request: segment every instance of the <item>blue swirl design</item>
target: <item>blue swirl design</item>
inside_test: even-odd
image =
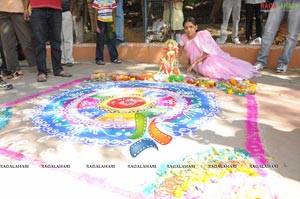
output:
[[[87,144],[97,144],[111,146],[128,145],[134,142],[127,138],[135,132],[135,121],[129,122],[122,118],[118,118],[118,115],[126,114],[130,115],[139,112],[145,115],[149,121],[156,119],[158,125],[157,126],[161,131],[166,132],[171,136],[181,136],[196,131],[205,123],[212,119],[219,111],[219,106],[214,95],[200,88],[186,84],[158,82],[130,81],[128,82],[112,82],[94,85],[75,89],[63,92],[52,97],[49,103],[41,106],[36,109],[33,117],[33,122],[42,132],[65,140],[81,142]],[[103,106],[104,102],[120,97],[121,96],[131,96],[138,97],[145,100],[149,105],[133,111],[123,112],[116,110],[111,111],[107,107]],[[116,113],[115,117],[108,117]],[[147,137],[147,133],[143,137]]]
[[[0,108],[0,130],[5,128],[9,122],[12,117],[11,108],[12,107],[8,107],[4,108]]]

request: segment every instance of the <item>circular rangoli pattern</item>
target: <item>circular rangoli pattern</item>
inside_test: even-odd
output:
[[[62,139],[82,142],[87,144],[92,143],[112,146],[132,144],[132,139],[129,138],[135,133],[137,127],[136,114],[142,114],[151,126],[152,129],[158,129],[162,132],[166,133],[170,136],[180,136],[194,131],[200,128],[202,124],[208,121],[215,116],[219,109],[216,99],[213,95],[199,88],[185,84],[179,84],[159,82],[147,82],[134,81],[130,82],[118,82],[98,84],[64,92],[55,96],[46,104],[37,108],[33,117],[33,122],[42,132]],[[147,137],[146,133],[143,137]]]

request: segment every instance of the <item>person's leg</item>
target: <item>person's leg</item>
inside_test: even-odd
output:
[[[288,29],[286,37],[285,46],[284,44],[283,54],[279,56],[278,61],[278,66],[282,65],[286,68],[277,72],[285,72],[292,56],[294,50],[297,44],[297,41],[298,35],[300,31],[300,1],[294,1],[295,4],[296,2],[298,6],[297,8],[289,9],[288,16]]]
[[[17,41],[16,39],[15,32],[11,19],[11,14],[9,13],[4,12],[0,12],[0,34],[2,41],[2,46],[5,59],[8,71],[14,72],[18,70],[19,68],[18,57],[16,49],[16,45]]]
[[[252,39],[252,33],[253,17],[253,4],[245,4],[246,18],[246,38],[248,44]]]
[[[38,71],[38,75],[43,74],[47,75],[46,60],[46,40],[48,32],[47,17],[47,9],[43,9],[43,8],[38,9],[34,8],[35,9],[32,9],[31,19],[30,19],[33,32],[36,45],[35,52],[36,62]]]
[[[124,40],[124,17],[123,4],[123,0],[119,0],[117,4],[116,13],[116,38],[119,42],[123,42]]]
[[[95,10],[92,6],[93,2],[93,0],[87,0],[88,8],[88,12],[90,17],[91,31],[93,34],[96,30],[96,26],[94,18],[94,14]]]
[[[84,28],[83,25],[83,17],[80,17],[78,20],[76,16],[73,16],[74,31],[75,33],[75,42],[78,43],[83,43]]]
[[[232,3],[233,3],[232,14],[233,27],[232,28],[232,41],[238,40],[239,39],[238,35],[239,29],[240,13],[241,9],[241,0],[233,0]]]
[[[36,66],[35,50],[34,43],[34,38],[32,30],[29,23],[24,21],[23,14],[13,14],[11,17],[12,23],[19,41],[23,50],[27,61],[29,66],[31,67]]]
[[[111,61],[113,62],[117,62],[118,60],[118,52],[116,47],[115,36],[113,32],[113,23],[109,22],[110,23],[105,23],[107,28],[106,31],[107,36],[108,40],[107,46],[108,44],[108,49]]]
[[[73,27],[72,16],[70,11],[68,11],[62,13],[62,49],[61,47],[62,53],[62,62],[60,63],[64,63],[70,66],[73,64],[74,64],[73,51]]]
[[[262,19],[261,8],[260,4],[255,4],[254,7],[255,22],[256,24],[256,37],[259,38],[257,37],[262,37]]]
[[[100,30],[100,33],[97,33],[96,36],[96,63],[99,62],[99,64],[102,60],[102,63],[100,64],[104,64],[104,56],[103,58],[104,52],[104,41],[105,33],[107,30],[106,31],[106,27],[105,23],[101,22],[102,21],[97,21],[97,24]]]
[[[6,63],[4,54],[2,46],[1,35],[0,33],[0,49],[1,63],[0,72],[8,68],[6,68]]]
[[[65,15],[64,13],[66,12],[62,12],[62,24],[61,39],[61,52],[62,50],[61,57],[61,64],[64,65],[68,62],[66,62],[65,49],[65,33],[66,35],[65,31],[66,27],[65,29]]]
[[[61,47],[61,40],[62,20],[62,14],[61,10],[53,9],[48,9],[47,22],[49,27],[48,30],[51,48],[51,56],[53,71],[54,75],[59,75],[62,70],[63,72],[63,69],[61,63],[61,58],[62,54]]]
[[[270,50],[274,39],[276,35],[282,20],[285,14],[285,10],[278,8],[271,8],[269,13],[267,21],[265,25],[264,32],[262,38],[262,42],[261,47],[258,53],[257,62],[258,63],[265,67],[267,63]],[[278,2],[280,1],[276,1],[274,2]]]
[[[6,65],[6,61],[3,50],[1,40],[1,33],[0,36],[0,54],[2,62],[1,64],[0,71],[0,75],[2,74],[4,76],[10,76],[12,74],[11,71],[8,70]]]
[[[226,42],[227,37],[227,33],[228,23],[231,15],[233,3],[232,0],[224,0],[222,6],[223,16],[223,20],[221,26],[220,33],[220,37],[217,41],[218,43],[222,43]]]

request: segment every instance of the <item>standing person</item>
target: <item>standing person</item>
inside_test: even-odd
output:
[[[85,9],[85,0],[72,0],[71,3],[71,12],[73,16],[73,20],[75,36],[75,43],[83,43],[84,30],[83,21]]]
[[[5,61],[7,69],[11,74],[7,77],[10,79],[14,79],[19,77],[23,75],[23,72],[19,66],[18,53],[16,49],[17,37],[23,49],[29,66],[36,66],[36,60],[34,54],[34,39],[32,31],[29,23],[24,20],[23,15],[25,8],[22,0],[0,0],[0,35],[2,42],[3,52],[5,57]]]
[[[246,0],[245,9],[246,7],[246,35],[247,43],[253,45],[259,45],[261,44],[262,28],[261,6],[262,5],[260,4],[265,2],[265,0]],[[255,17],[256,37],[257,38],[253,39],[252,35],[253,17]]]
[[[283,73],[287,71],[288,65],[291,59],[293,51],[297,44],[297,38],[300,31],[300,0],[275,0],[273,4],[277,5],[272,7],[269,13],[267,21],[265,25],[264,32],[262,38],[262,42],[261,47],[258,53],[257,62],[255,65],[256,70],[260,70],[266,67],[270,50],[274,39],[277,33],[281,23],[286,13],[288,17],[288,28],[285,42],[283,52],[278,58],[278,63],[276,71],[279,73]]]
[[[220,37],[215,41],[219,44],[223,44],[226,42],[227,38],[227,32],[228,24],[231,14],[232,16],[232,20],[233,24],[232,29],[232,33],[231,38],[233,43],[237,44],[241,44],[239,40],[238,34],[239,28],[240,15],[241,7],[241,0],[223,0],[222,8],[223,12],[223,20],[221,26],[220,33]]]
[[[121,64],[121,62],[118,58],[118,52],[116,46],[115,37],[113,31],[114,27],[115,12],[116,4],[115,0],[95,0],[93,3],[93,7],[96,9],[95,14],[95,23],[97,24],[96,29],[97,34],[96,39],[96,64],[99,65],[103,65],[105,64],[104,59],[104,42],[106,36],[108,40],[107,42],[110,58],[112,63]]]
[[[178,42],[180,42],[179,41],[183,27],[182,25],[184,20],[183,9],[183,1],[185,0],[173,0],[172,7],[172,17],[171,21],[172,37],[173,38]],[[164,3],[164,7],[163,20],[167,22],[169,22],[170,10],[170,2],[171,1],[167,0]]]
[[[46,47],[47,35],[50,39],[51,51],[51,55],[53,71],[55,76],[67,77],[71,77],[72,75],[64,71],[61,62],[61,58],[62,54],[61,49],[61,41],[62,19],[62,0],[42,0],[44,1],[36,0],[24,0],[27,8],[30,3],[32,9],[30,19],[35,38],[36,44],[36,51],[35,51],[38,73],[37,82],[43,82],[47,81],[46,55]],[[24,11],[24,18],[29,21],[29,15],[28,11]]]
[[[117,45],[124,42],[125,41],[124,36],[124,15],[123,4],[123,0],[116,0],[117,4],[116,11],[116,22],[115,20],[116,28],[116,39]]]
[[[70,9],[71,4],[73,0],[62,0],[62,23],[61,42],[61,49],[62,53],[61,60],[61,64],[66,66],[69,67],[73,66],[74,64],[73,51],[73,22],[72,15]]]
[[[213,39],[210,33],[206,30],[197,32],[197,27],[195,19],[191,17],[184,20],[184,31],[186,33],[182,35],[179,44],[179,55],[181,55],[183,49],[185,51],[188,57],[191,64],[187,70],[188,73],[193,70],[197,73],[210,78],[219,80],[232,78],[237,79],[249,79],[256,76],[261,76],[254,68],[251,64],[245,61],[232,57],[221,49]]]

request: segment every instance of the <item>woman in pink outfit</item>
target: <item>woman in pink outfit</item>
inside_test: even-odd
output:
[[[194,18],[190,17],[190,18],[185,19],[183,24],[185,33],[181,37],[179,44],[179,56],[183,50],[186,52],[191,64],[186,71],[189,73],[193,70],[197,73],[209,78],[219,80],[224,79],[226,80],[232,78],[241,80],[242,79],[249,79],[256,76],[260,76],[260,73],[256,71],[252,64],[248,62],[232,57],[228,54],[223,51],[216,43],[209,32],[205,30],[197,32],[197,26]]]

